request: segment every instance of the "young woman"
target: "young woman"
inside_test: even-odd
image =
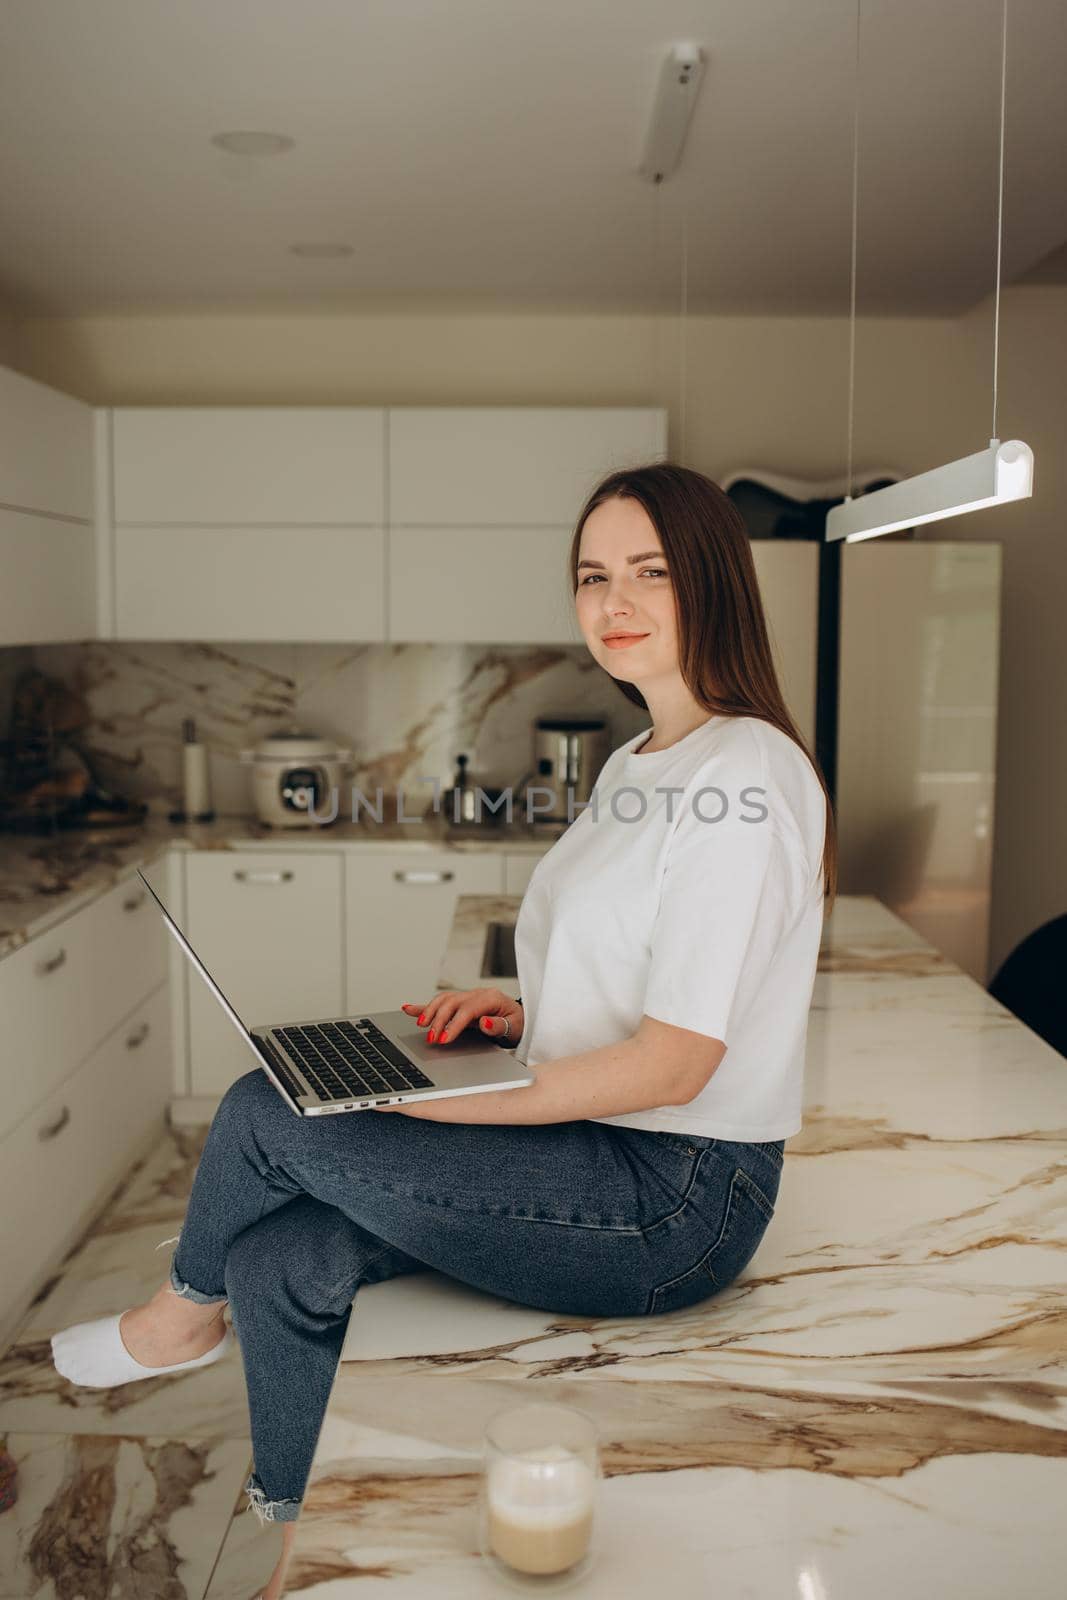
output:
[[[297,1120],[259,1069],[242,1076],[223,1096],[203,1151],[168,1279],[147,1304],[55,1336],[55,1365],[74,1382],[102,1386],[210,1363],[226,1348],[225,1303],[241,1349],[251,1414],[254,1469],[245,1487],[261,1519],[286,1522],[284,1552],[265,1597],[281,1595],[293,1530],[357,1289],[427,1265],[506,1299],[567,1315],[638,1317],[690,1307],[725,1289],[751,1261],[775,1209],[785,1138],[799,1131],[806,1028],[825,906],[836,886],[833,816],[825,786],[784,706],[775,675],[748,538],[739,513],[711,480],[683,467],[659,462],[606,477],[580,512],[569,558],[578,623],[592,656],[631,702],[648,710],[653,726],[615,749],[598,776],[593,799],[535,867],[515,926],[520,1003],[493,989],[443,992],[407,1009],[442,1050],[472,1025],[518,1050],[537,1077],[528,1087],[379,1109],[387,1113]]]

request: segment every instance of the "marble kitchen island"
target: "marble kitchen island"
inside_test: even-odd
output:
[[[456,1600],[504,1593],[475,1551],[481,1429],[495,1411],[536,1397],[574,1404],[597,1418],[602,1441],[599,1566],[571,1592],[605,1600],[651,1597],[951,1597],[1062,1596],[1067,1568],[1065,1201],[1067,1194],[1067,1062],[873,898],[842,897],[826,924],[809,1028],[804,1131],[789,1141],[776,1213],[757,1254],[736,1284],[690,1311],[639,1320],[566,1317],[510,1304],[428,1271],[360,1291],[312,1470],[286,1592],[303,1596]],[[485,921],[516,914],[518,900],[467,896],[460,900],[440,987],[477,984]],[[208,1595],[229,1597],[224,1557]]]

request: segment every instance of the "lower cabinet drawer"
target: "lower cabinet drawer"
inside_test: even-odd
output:
[[[161,916],[148,890],[135,872],[117,883],[86,911],[94,917],[94,979],[100,991],[94,1019],[101,1038],[110,1031],[138,1000],[147,995],[166,977],[170,942]],[[166,903],[164,862],[145,867],[145,874]]]
[[[51,929],[0,961],[0,1025],[4,1031],[3,1067],[0,1071],[0,1138],[19,1123],[33,1108],[41,1105],[135,1005],[167,976],[167,934],[149,894],[134,873]]]
[[[0,1257],[0,1323],[4,1323],[30,1299],[107,1194],[123,1176],[153,1121],[162,1119],[171,1087],[170,990],[164,981],[47,1100],[0,1140],[0,1214],[4,1219]]]
[[[339,853],[243,849],[186,853],[187,936],[209,973],[247,1027],[339,1016],[343,1009],[342,867]],[[194,1095],[221,1095],[236,1078],[256,1067],[258,1058],[233,1025],[199,973],[188,963],[185,975],[189,1022],[190,1082]]]

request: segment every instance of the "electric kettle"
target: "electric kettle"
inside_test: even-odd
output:
[[[590,799],[597,778],[610,752],[611,737],[609,724],[604,717],[543,716],[536,720],[533,733],[533,771],[529,776],[533,785],[550,790],[552,798],[546,810],[539,809],[545,797],[537,796],[538,817],[550,821],[566,820],[568,813],[568,793],[572,792],[572,805],[575,812]]]

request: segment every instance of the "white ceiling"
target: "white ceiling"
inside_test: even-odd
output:
[[[16,309],[49,313],[198,306],[436,309],[655,310],[685,306],[690,311],[845,314],[849,305],[856,0],[4,0],[0,8],[0,297]],[[1002,0],[862,0],[857,311],[953,315],[977,303],[993,289]],[[1058,0],[1011,0],[1009,11],[1003,282],[1067,278],[1067,8]],[[660,54],[674,40],[696,40],[709,58],[681,169],[657,189],[636,174]],[[269,160],[230,156],[209,143],[212,133],[236,128],[287,133],[296,148]],[[309,239],[348,242],[355,254],[342,260],[300,260],[288,246]]]

